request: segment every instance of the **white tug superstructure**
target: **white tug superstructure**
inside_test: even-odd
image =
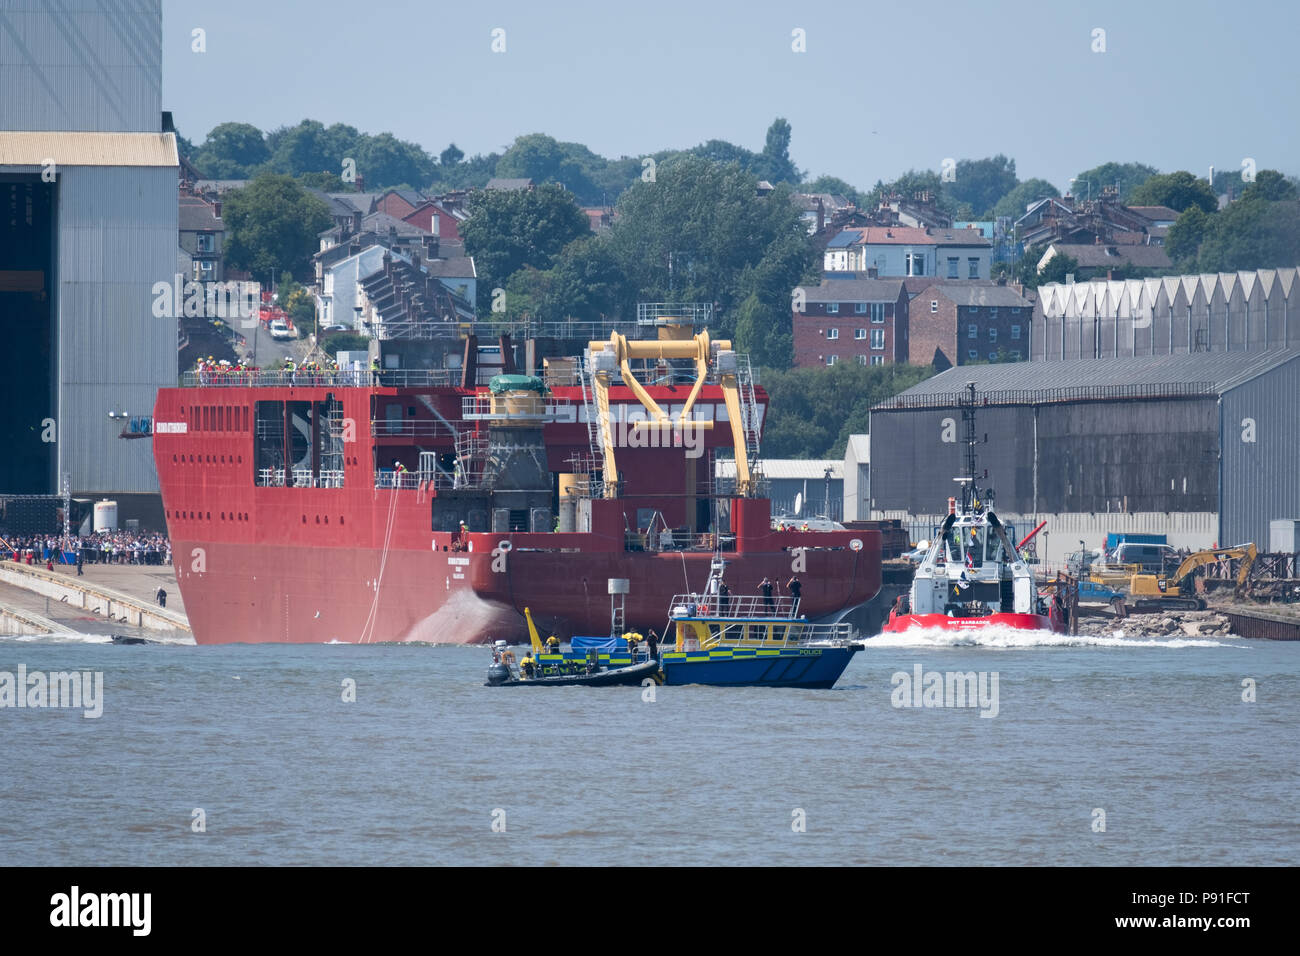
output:
[[[909,594],[899,597],[883,630],[897,632],[913,627],[964,629],[998,624],[1019,628],[1064,631],[1064,615],[1055,601],[1050,611],[1038,594],[1034,576],[992,508],[994,491],[978,487],[975,463],[975,387],[970,382],[968,396],[960,403],[965,427],[967,476],[955,480],[961,483],[961,498],[949,498],[949,512],[916,570]]]

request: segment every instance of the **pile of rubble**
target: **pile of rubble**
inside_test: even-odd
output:
[[[1210,636],[1231,636],[1231,627],[1227,617],[1223,614],[1213,610],[1200,611],[1169,611],[1147,614],[1131,614],[1121,621],[1112,616],[1082,616],[1079,621],[1079,633],[1097,636],[1109,636],[1118,631],[1129,637],[1143,637],[1181,635],[1193,637]]]

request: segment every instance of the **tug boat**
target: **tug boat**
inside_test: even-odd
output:
[[[675,595],[670,611],[670,623],[675,629],[675,646],[661,651],[659,662],[665,685],[772,686],[807,688],[831,688],[856,654],[863,648],[850,623],[812,623],[798,615],[798,599],[786,596],[731,595],[722,587],[726,560],[715,555],[704,593]]]
[[[993,511],[994,491],[977,486],[975,460],[975,387],[969,383],[969,397],[960,403],[965,425],[967,476],[953,480],[961,483],[961,499],[950,497],[947,515],[916,570],[909,593],[898,597],[881,631],[894,634],[913,628],[968,630],[1000,625],[1011,628],[1065,632],[1068,617],[1063,600],[1057,593],[1049,599],[1039,595],[1031,569],[1018,554],[1005,527]]]

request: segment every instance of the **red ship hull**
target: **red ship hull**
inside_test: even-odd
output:
[[[529,607],[539,628],[562,637],[610,633],[611,616],[607,578],[627,578],[631,584],[625,607],[626,627],[664,632],[671,595],[703,588],[709,572],[710,553],[565,554],[563,563],[548,555],[508,554],[506,571],[493,571],[494,556],[489,552],[389,552],[386,561],[382,550],[326,549],[261,546],[251,552],[242,546],[180,541],[185,550],[205,549],[207,571],[192,573],[179,564],[176,572],[197,643],[298,642],[302,643],[412,641],[461,644],[528,640],[522,608]],[[879,556],[848,550],[807,553],[801,611],[812,620],[863,603],[875,595]],[[762,578],[790,576],[791,554],[780,552],[729,556],[727,577],[737,591],[754,592]],[[858,564],[857,584],[846,591],[836,585],[817,586],[817,580],[838,580],[832,562]]]
[[[452,644],[527,639],[523,608],[530,608],[538,626],[558,635],[610,633],[609,578],[628,578],[625,626],[663,629],[672,595],[704,587],[714,542],[721,545],[733,594],[754,594],[765,576],[782,586],[795,573],[803,584],[801,611],[811,619],[841,614],[876,597],[881,581],[879,531],[797,532],[771,530],[769,501],[759,498],[727,498],[719,537],[705,523],[712,458],[684,459],[681,449],[633,448],[619,451],[619,469],[626,477],[619,497],[584,501],[583,531],[438,531],[441,493],[432,481],[413,481],[400,488],[382,487],[380,469],[399,458],[414,470],[416,452],[452,447],[437,422],[455,421],[460,428],[461,401],[474,389],[266,386],[160,389],[154,416],[154,450],[179,586],[197,643],[421,641]],[[269,486],[257,479],[267,406],[294,408],[333,399],[341,403],[344,444],[334,486],[320,487],[324,465],[309,452],[293,464],[313,480],[308,487]],[[552,476],[572,470],[566,463],[588,448],[588,425],[577,418],[545,425],[545,463]],[[650,512],[670,527],[691,529],[687,550],[643,551],[647,538],[632,542]],[[300,426],[287,418],[272,418],[271,432],[313,445],[325,423]],[[716,386],[707,386],[699,396],[705,412],[723,407]],[[664,405],[682,401],[684,389],[652,389]],[[709,432],[706,453],[726,444],[727,430]]]

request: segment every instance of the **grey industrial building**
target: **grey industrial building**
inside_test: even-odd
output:
[[[871,421],[872,514],[895,516],[940,514],[958,487],[952,479],[963,474],[963,430],[958,401],[970,381],[978,393],[977,436],[978,469],[995,491],[998,512],[1036,519],[1046,515],[1092,515],[1091,528],[1121,527],[1123,518],[1136,513],[1165,516],[1171,528],[1181,516],[1201,515],[1218,543],[1254,542],[1267,549],[1271,521],[1300,516],[1300,349],[1277,349],[1254,352],[1227,352],[957,367],[934,377],[874,408]]]
[[[156,283],[172,284],[177,262],[178,164],[175,136],[164,130],[161,96],[162,21],[160,0],[67,0],[56,5],[42,0],[6,0],[0,7],[0,323],[6,337],[2,371],[8,408],[0,429],[0,493],[47,494],[59,491],[61,474],[68,475],[73,495],[118,497],[122,516],[151,515],[158,497],[150,440],[120,440],[125,416],[149,416],[158,387],[176,383],[177,321],[170,303],[155,292]]]

